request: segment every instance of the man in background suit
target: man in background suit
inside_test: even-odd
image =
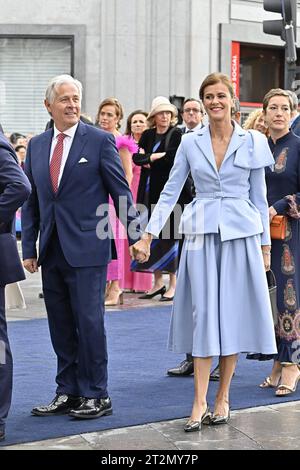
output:
[[[184,123],[182,129],[183,134],[196,131],[203,127],[203,120],[205,113],[204,107],[201,101],[197,99],[193,98],[185,98],[182,109],[182,116]]]
[[[18,256],[16,249],[9,253],[5,250],[9,248],[1,244],[0,257],[0,440],[5,439],[5,421],[11,404],[12,388],[12,372],[13,364],[7,331],[7,327],[5,313],[5,305],[4,288],[7,283],[16,282],[25,278],[24,272],[14,270],[13,265],[20,262],[19,257],[16,261],[13,257]],[[14,151],[4,136],[0,135],[0,234],[8,234],[12,232],[15,213],[17,209],[21,206],[29,195],[31,190],[29,182],[19,165]]]
[[[293,132],[293,133],[299,137],[300,135],[300,115],[298,109],[299,106],[298,97],[296,93],[290,90],[286,90],[291,97],[291,98],[293,105],[291,116],[290,128]]]
[[[54,127],[31,139],[28,148],[25,169],[33,188],[32,195],[24,206],[22,214],[22,234],[24,267],[33,274],[41,264],[43,289],[52,343],[57,357],[56,395],[49,405],[34,407],[32,413],[39,416],[66,414],[78,419],[95,418],[112,413],[112,406],[107,389],[107,353],[104,323],[104,299],[107,265],[111,258],[111,241],[104,227],[108,225],[107,216],[108,195],[111,195],[119,218],[128,229],[130,223],[136,220],[137,215],[115,143],[114,137],[110,134],[80,121],[82,86],[80,82],[68,75],[62,75],[51,80],[46,91],[45,105],[54,123]],[[130,246],[138,237],[138,229],[133,234],[128,230],[128,238]],[[36,241],[40,232],[39,255],[37,260]],[[127,217],[129,209],[132,215]]]

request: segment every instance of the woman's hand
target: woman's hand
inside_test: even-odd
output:
[[[269,219],[270,223],[271,223],[274,216],[277,215],[277,212],[272,205],[271,207],[270,205],[269,210]]]
[[[141,240],[140,240],[130,247],[130,254],[132,259],[138,261],[138,262],[143,263],[147,262],[150,256],[150,247],[152,239],[152,235],[150,234],[144,233]]]
[[[159,159],[160,159],[166,155],[166,152],[157,152],[159,153],[155,153],[151,154],[150,159],[151,162],[153,162]]]
[[[262,251],[263,259],[264,263],[265,271],[269,271],[271,266],[271,246],[267,246],[267,245],[261,247]]]

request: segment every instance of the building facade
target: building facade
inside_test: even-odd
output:
[[[83,110],[94,119],[99,102],[107,96],[116,96],[124,106],[126,115],[136,108],[149,109],[152,98],[158,95],[185,97],[198,95],[199,86],[204,76],[213,71],[221,71],[232,76],[246,109],[261,102],[262,94],[268,86],[282,85],[282,65],[283,43],[279,37],[266,35],[262,30],[262,19],[270,19],[275,16],[263,10],[263,2],[258,0],[63,0],[9,0],[0,0],[1,17],[0,30],[0,121],[7,132],[39,133],[44,129],[48,116],[43,107],[43,94],[48,81],[52,76],[62,73],[70,73],[82,81],[84,87]]]

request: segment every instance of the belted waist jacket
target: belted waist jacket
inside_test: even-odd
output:
[[[216,233],[220,233],[221,240],[224,241],[261,234],[261,245],[270,245],[270,239],[268,205],[266,196],[265,167],[274,165],[274,161],[265,136],[257,131],[246,131],[234,122],[234,130],[227,150],[219,170],[217,168],[212,146],[209,125],[196,132],[183,136],[181,143],[176,154],[174,165],[171,171],[169,179],[165,186],[145,231],[157,236],[160,232],[174,207],[188,175],[190,171],[195,184],[196,196],[191,203],[186,206],[181,217],[179,232],[188,235]]]

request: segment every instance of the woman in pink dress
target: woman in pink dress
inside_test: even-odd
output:
[[[100,103],[96,119],[96,123],[102,129],[112,133],[115,137],[117,146],[127,181],[130,187],[133,178],[132,163],[132,155],[136,149],[136,145],[132,138],[126,136],[122,136],[119,130],[121,121],[123,117],[123,108],[117,99],[113,98],[107,98]],[[124,278],[124,265],[125,245],[126,235],[123,227],[117,218],[112,201],[110,198],[110,221],[113,231],[117,254],[117,259],[112,260],[108,265],[107,278],[108,283],[107,285],[105,305],[110,306],[117,305],[123,302],[123,292],[121,288],[121,284]]]
[[[151,273],[144,273],[132,272],[130,269],[131,260],[129,255],[128,244],[126,239],[126,245],[124,257],[125,257],[124,276],[124,283],[122,287],[131,291],[138,292],[144,292],[150,290],[152,286],[152,277]],[[131,112],[127,119],[127,124],[125,132],[125,136],[133,139],[137,145],[143,132],[148,127],[147,122],[147,112],[140,109]],[[130,188],[131,188],[134,201],[136,204],[139,183],[140,179],[141,167],[136,165],[132,160],[133,176]]]

